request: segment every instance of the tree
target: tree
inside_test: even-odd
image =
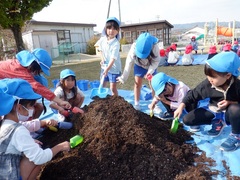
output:
[[[32,18],[33,14],[42,10],[43,8],[48,6],[52,1],[53,0],[0,0],[0,25],[5,29],[10,29],[13,33],[17,48],[17,52],[21,52],[20,51],[25,49],[22,37],[22,28],[24,25],[25,21],[29,20]]]

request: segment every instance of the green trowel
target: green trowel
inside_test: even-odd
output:
[[[176,133],[178,129],[179,125],[179,120],[177,116],[172,122],[172,123],[170,131],[172,133]]]

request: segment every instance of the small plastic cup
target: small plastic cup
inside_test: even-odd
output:
[[[81,143],[83,142],[83,136],[79,135],[77,135],[73,137],[70,139],[70,147],[73,148],[77,146]]]
[[[61,129],[71,129],[73,125],[71,122],[59,122],[58,124],[58,128]]]

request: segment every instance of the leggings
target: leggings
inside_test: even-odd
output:
[[[184,124],[190,126],[197,125],[212,124],[212,120],[218,119],[213,112],[210,111],[205,108],[201,107],[202,108],[198,108],[191,111],[183,117],[183,120]],[[235,134],[240,134],[240,104],[232,104],[228,106],[225,113],[223,113],[223,120],[225,120],[226,124],[232,126],[232,133]]]

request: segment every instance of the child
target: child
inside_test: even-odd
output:
[[[162,72],[161,72],[153,76],[153,77],[151,82],[153,90],[155,91],[155,95],[152,101],[152,102],[149,106],[150,111],[154,109],[156,104],[160,101],[164,106],[166,108],[166,112],[162,113],[159,114],[160,119],[165,120],[172,120],[174,115],[173,113],[178,107],[187,93],[190,89],[189,87],[182,82],[175,79],[170,76],[169,76]],[[186,108],[187,111],[192,110],[192,104],[191,106]],[[200,128],[196,128],[195,131],[199,129]]]
[[[30,113],[29,112],[34,109],[34,105],[37,99],[41,98],[41,96],[35,93],[28,82],[24,80],[16,78],[6,79],[0,80],[0,97],[1,101],[0,106],[0,116],[4,115],[4,119],[0,121],[0,162],[1,166],[0,171],[0,179],[20,179],[20,175],[22,179],[36,179],[41,169],[41,165],[51,160],[58,152],[63,151],[68,151],[70,148],[70,143],[66,141],[56,145],[52,148],[42,149],[40,146],[43,144],[39,141],[33,139],[30,135],[29,131],[23,126],[19,122],[21,119],[21,117],[29,117]]]
[[[194,36],[192,36],[190,43],[190,45],[194,48],[192,49],[196,52],[194,53],[197,54],[198,46],[198,42],[197,44],[196,37]]]
[[[194,60],[192,53],[192,44],[191,46],[190,44],[186,46],[185,51],[182,58],[182,65],[192,65],[192,64]]]
[[[72,70],[68,69],[65,69],[61,71],[60,76],[60,82],[58,86],[55,90],[54,92],[55,96],[62,100],[62,101],[66,101],[69,102],[72,107],[79,107],[79,109],[82,105],[84,100],[84,95],[82,91],[80,90],[76,84],[76,76],[74,72]],[[62,115],[65,110],[65,109],[61,107],[54,103],[53,103],[49,105],[52,108],[58,110],[59,113],[58,118],[59,116],[59,121],[64,121],[65,119],[64,115]]]
[[[16,58],[18,59],[14,59],[0,62],[0,79],[9,78],[19,78],[27,80],[30,84],[35,92],[41,95],[45,98],[50,101],[54,101],[55,102],[60,106],[67,109],[70,109],[71,107],[69,103],[65,101],[63,101],[54,95],[54,93],[42,84],[42,83],[47,80],[42,76],[40,76],[41,72],[42,72],[48,76],[50,75],[50,68],[52,64],[52,60],[47,51],[38,47],[31,52],[24,50],[18,53],[17,52]],[[41,103],[36,103],[35,108],[34,114],[32,118],[34,119],[39,117],[43,111],[43,107]],[[36,76],[44,81],[39,82],[35,80]]]
[[[170,47],[170,52],[168,54],[168,65],[172,65],[172,66],[177,64],[179,60],[179,55],[177,51],[176,50],[176,45],[174,44],[173,43]]]
[[[189,125],[193,125],[212,124],[212,129],[207,132],[209,136],[218,136],[222,131],[226,123],[232,127],[232,131],[226,141],[221,144],[220,148],[225,151],[232,151],[236,149],[240,144],[240,80],[238,79],[239,73],[238,69],[240,65],[239,57],[234,52],[230,51],[231,52],[223,52],[216,55],[212,58],[207,61],[205,65],[204,72],[207,77],[207,79],[200,83],[197,87],[190,91],[188,93],[181,103],[178,108],[174,113],[174,117],[180,117],[183,109],[188,105],[192,103],[206,98],[210,98],[208,107],[201,107],[194,110],[185,115],[183,119],[184,124]]]
[[[110,89],[112,93],[112,95],[118,95],[117,86],[117,82],[116,78],[120,76],[121,72],[121,68],[120,49],[119,36],[120,22],[117,18],[113,17],[111,17],[107,19],[103,34],[105,35],[99,41],[99,50],[101,53],[101,60],[100,64],[102,69],[101,75],[101,79],[103,75],[104,76],[104,80],[103,87],[106,87],[106,82],[110,82]]]
[[[232,52],[233,50],[236,54],[237,53],[239,48],[238,41],[234,41],[234,43],[232,47]]]
[[[159,53],[160,53],[160,57],[159,66],[167,66],[167,60],[168,58],[166,54],[164,49],[161,49]]]
[[[147,79],[148,75],[152,75],[156,74],[160,59],[159,50],[159,48],[157,44],[158,40],[157,38],[153,36],[148,33],[142,33],[137,39],[135,43],[133,43],[127,57],[125,66],[123,74],[118,78],[118,82],[122,83],[123,84],[128,78],[131,68],[131,67],[134,62],[134,74],[135,78],[134,91],[134,100],[135,98],[134,106],[136,110],[140,110],[139,99],[140,101],[140,90],[141,92],[143,78]],[[151,88],[151,83],[150,86]]]
[[[218,54],[217,51],[216,46],[214,45],[212,46],[210,46],[207,60],[210,59],[217,54]]]

